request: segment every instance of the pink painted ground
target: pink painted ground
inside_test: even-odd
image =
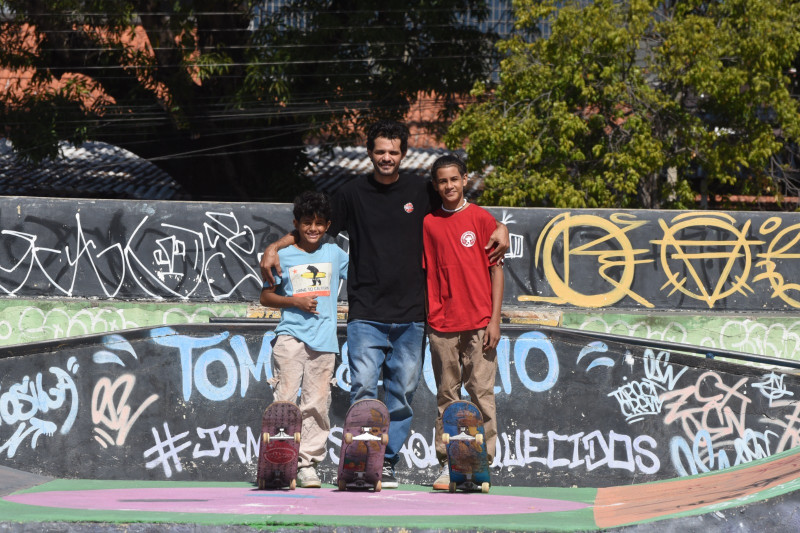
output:
[[[454,514],[463,515],[523,514],[527,513],[573,511],[587,507],[585,503],[557,500],[473,493],[442,493],[389,490],[378,493],[368,492],[341,492],[331,489],[284,491],[262,491],[245,488],[142,488],[138,489],[117,489],[37,492],[5,496],[4,500],[16,503],[49,507],[91,510],[116,510],[162,512],[241,514],[285,514],[331,516],[345,515],[354,516],[386,516],[388,506],[398,515],[423,516]]]

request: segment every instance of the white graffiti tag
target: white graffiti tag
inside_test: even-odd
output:
[[[13,435],[0,446],[0,454],[5,452],[9,458],[13,457],[22,443],[30,436],[30,447],[35,450],[40,435],[52,436],[59,428],[58,422],[44,418],[47,414],[65,407],[70,408],[60,427],[60,434],[65,435],[69,433],[77,416],[79,399],[76,386],[70,374],[59,367],[50,367],[49,372],[57,380],[54,385],[48,386],[45,382],[45,376],[40,372],[32,379],[28,376],[23,377],[21,381],[12,385],[0,397],[0,425],[12,426],[17,425]],[[72,356],[68,361],[67,366],[74,375],[80,366]]]
[[[762,376],[763,381],[753,384],[752,386],[761,390],[762,394],[769,399],[769,404],[772,408],[774,400],[778,400],[787,396],[794,396],[793,392],[788,391],[784,383],[784,375],[779,375],[771,372]]]
[[[183,471],[181,452],[195,444],[191,457],[192,459],[209,458],[222,458],[222,462],[228,462],[232,456],[231,451],[235,452],[235,457],[243,464],[251,464],[258,455],[260,433],[254,433],[250,427],[244,426],[244,442],[239,436],[239,426],[228,426],[224,424],[213,428],[205,428],[197,427],[196,431],[199,442],[195,443],[189,438],[190,431],[185,431],[172,436],[168,423],[164,422],[163,426],[164,432],[163,440],[156,428],[150,428],[156,444],[144,452],[145,459],[155,454],[155,458],[145,464],[147,469],[153,469],[159,466],[163,468],[165,476],[170,479],[173,474],[173,466],[178,473]],[[227,431],[228,437],[222,439]]]

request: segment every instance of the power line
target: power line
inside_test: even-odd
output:
[[[330,43],[318,43],[274,44],[270,43],[266,44],[261,44],[256,43],[247,45],[235,45],[225,44],[217,48],[213,48],[212,51],[224,50],[247,50],[270,49],[286,50],[306,48],[316,49],[323,48],[330,48]],[[49,47],[45,48],[46,51],[61,52],[113,52],[117,50],[110,44],[105,47],[77,47],[63,48]],[[372,44],[383,46],[399,46],[406,45],[408,41],[380,41]],[[366,45],[363,43],[337,43],[337,48],[361,48]],[[146,51],[159,51],[172,50],[181,51],[180,47],[154,47],[148,45]],[[455,44],[451,41],[425,40],[425,46],[434,46],[442,44]],[[131,44],[127,43],[122,45],[128,48],[134,48]]]
[[[342,59],[326,60],[319,59],[307,60],[296,60],[287,64],[296,65],[340,64],[353,63],[372,63],[386,61],[402,61],[406,62],[410,60],[423,61],[430,61],[448,59],[461,59],[474,57],[467,55],[446,55],[444,56],[410,56],[380,57],[377,61],[373,58]],[[174,64],[163,65],[125,66],[121,65],[99,66],[86,65],[78,67],[74,66],[64,66],[34,67],[38,70],[46,70],[55,71],[80,69],[85,70],[114,70],[118,69],[147,70],[155,68],[177,68],[192,67],[196,65]],[[206,67],[262,66],[287,65],[286,61],[273,61],[269,62],[215,63],[205,63],[195,66]]]
[[[279,17],[286,14],[305,16],[322,12],[327,15],[371,15],[376,13],[385,14],[407,14],[411,9],[376,8],[376,9],[359,10],[353,9],[323,10],[310,10],[280,9],[265,13],[267,17]],[[245,11],[232,11],[186,12],[174,11],[132,12],[130,18],[134,19],[143,16],[153,16],[168,17],[180,15],[185,18],[190,18],[196,16],[223,16],[250,17],[265,11],[258,5],[253,9]],[[109,12],[78,12],[66,11],[40,12],[33,12],[29,11],[12,13],[18,18],[58,18],[71,17],[75,18],[92,17],[108,17]],[[412,6],[414,13],[453,13],[453,8],[439,8],[424,6]],[[511,13],[514,9],[508,8],[502,8],[497,11],[504,13]],[[488,7],[484,10],[491,12]]]

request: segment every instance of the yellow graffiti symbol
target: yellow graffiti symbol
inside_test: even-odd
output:
[[[800,252],[791,252],[800,240],[800,224],[796,224],[786,228],[778,233],[769,244],[767,251],[756,255],[763,260],[756,263],[756,267],[760,267],[766,270],[753,278],[754,282],[767,279],[773,289],[773,297],[778,297],[788,304],[795,308],[800,307],[800,302],[788,295],[788,291],[800,291],[800,284],[794,283],[786,283],[783,275],[777,272],[777,264],[774,260],[795,260],[800,258]],[[764,222],[760,228],[760,233],[766,235],[776,230],[781,225],[781,219],[777,217],[772,217]]]
[[[750,245],[762,245],[764,241],[750,240],[746,238],[751,223],[748,219],[741,230],[734,227],[735,219],[726,213],[706,214],[685,213],[675,217],[670,226],[662,219],[658,220],[664,235],[662,239],[650,241],[660,246],[662,267],[667,280],[660,290],[672,285],[671,295],[678,291],[691,298],[706,302],[711,309],[717,302],[737,292],[746,296],[745,289],[754,292],[746,283],[751,267],[751,256]],[[698,271],[703,272],[702,263],[707,260],[725,260],[724,265],[713,287],[709,289]],[[734,239],[704,240],[712,227],[731,235]],[[670,261],[679,261],[684,273],[672,271]],[[699,238],[677,238],[683,232],[691,234],[693,230]],[[737,275],[733,270],[739,260],[743,261],[741,272]],[[688,286],[690,281],[694,283],[694,289]]]
[[[628,296],[647,307],[654,307],[651,303],[631,290],[636,265],[654,261],[649,259],[637,259],[637,255],[647,253],[648,250],[634,249],[625,233],[648,223],[634,219],[634,215],[614,214],[608,219],[593,215],[581,215],[573,216],[568,212],[556,217],[546,225],[537,243],[535,261],[537,268],[541,259],[545,277],[556,297],[544,297],[525,295],[519,297],[519,301],[545,301],[554,303],[596,308],[611,305]],[[572,261],[580,257],[595,257],[598,265],[597,271],[600,277],[613,287],[609,291],[596,294],[584,294],[570,287],[570,266]],[[572,248],[570,237],[579,228],[584,236],[600,231],[604,235]],[[559,273],[553,262],[553,250],[557,243],[561,243],[563,259],[563,275]],[[622,268],[617,280],[609,274],[609,269]],[[609,249],[608,245],[613,245],[614,249]]]

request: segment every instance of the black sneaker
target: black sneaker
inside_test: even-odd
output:
[[[381,488],[398,488],[398,483],[394,475],[394,468],[388,460],[385,460],[383,464],[381,483]]]

